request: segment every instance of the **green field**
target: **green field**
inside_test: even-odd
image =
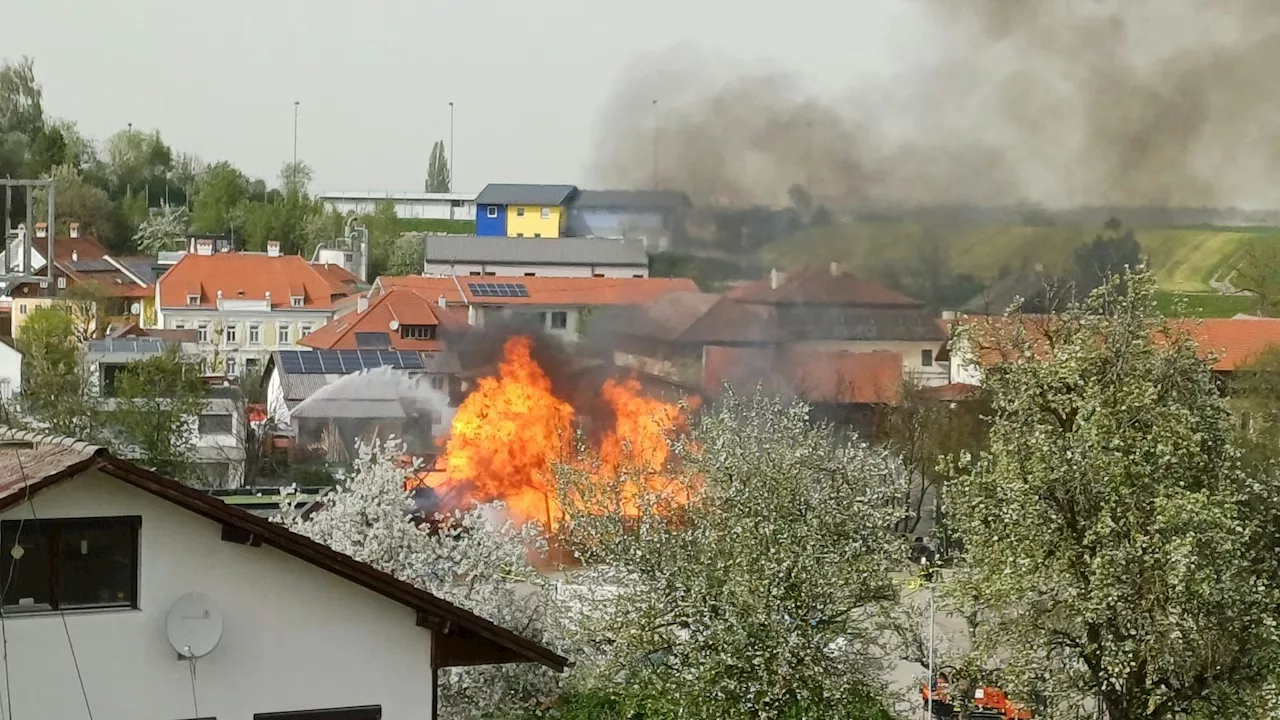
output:
[[[920,226],[904,223],[855,223],[810,231],[765,247],[760,254],[767,266],[792,267],[803,264],[824,265],[836,260],[853,272],[873,277],[891,266],[908,267],[937,243],[950,248],[951,270],[989,280],[1004,271],[1034,270],[1037,265],[1050,272],[1068,269],[1075,248],[1098,234],[1096,229],[1050,227],[962,227],[947,236],[926,236]],[[1180,293],[1211,293],[1210,281],[1228,279],[1249,242],[1280,242],[1280,228],[1208,228],[1141,228],[1134,230],[1162,290]]]

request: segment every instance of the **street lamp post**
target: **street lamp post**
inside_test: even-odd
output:
[[[298,131],[298,121],[300,101],[295,100],[294,105],[295,110],[294,115],[293,142],[293,162],[291,166],[291,183],[296,189],[297,171],[297,153]]]
[[[455,104],[451,100],[448,104],[450,111],[450,141],[448,171],[449,169],[448,192],[452,193],[453,187],[453,181],[456,170],[454,164],[454,118]]]
[[[927,554],[921,557],[920,562],[925,578],[929,593],[928,620],[929,625],[928,638],[928,675],[927,686],[929,690],[926,702],[926,720],[930,720],[933,716],[933,703],[934,695],[937,691],[936,677],[934,668],[935,658],[935,589],[933,582],[933,570],[930,566],[930,559]]]

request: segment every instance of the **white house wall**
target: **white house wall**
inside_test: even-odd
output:
[[[221,541],[219,525],[107,476],[88,473],[38,494],[32,501],[38,518],[141,515],[139,610],[67,613],[66,622],[94,717],[151,720],[200,717],[248,720],[258,713],[381,704],[385,720],[430,718],[431,672],[429,632],[415,626],[414,611],[268,546],[254,547]],[[82,720],[87,714],[62,621],[57,614],[9,616],[6,623],[8,662],[4,686],[11,689],[12,717],[48,720]],[[196,663],[196,692],[200,712],[193,708],[191,666],[178,658],[166,639],[166,616],[174,600],[194,590],[210,595],[224,617],[224,632],[216,650]],[[32,517],[23,503],[0,516],[7,520]]]
[[[20,352],[6,344],[0,342],[0,399],[8,400],[21,389],[22,377],[22,356]]]
[[[626,266],[552,265],[485,264],[477,263],[425,263],[423,276],[432,277],[447,277],[456,275],[462,278],[473,276],[481,276],[487,273],[501,277],[519,277],[531,274],[538,277],[592,277],[598,275],[609,278],[645,278],[649,276],[648,265]]]

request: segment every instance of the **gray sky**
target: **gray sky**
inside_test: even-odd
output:
[[[621,73],[646,54],[674,47],[690,47],[796,73],[820,92],[837,93],[862,78],[884,78],[927,43],[908,0],[792,0],[782,3],[759,0],[559,0],[470,2],[427,0],[9,0],[0,27],[0,51],[7,57],[34,56],[48,114],[76,121],[84,133],[99,140],[131,122],[139,129],[158,128],[173,147],[213,160],[228,159],[252,175],[274,180],[280,164],[292,156],[293,100],[301,101],[298,156],[314,165],[316,190],[421,190],[430,142],[449,135],[448,101],[456,102],[456,186],[471,191],[496,181],[586,183],[599,114]]]

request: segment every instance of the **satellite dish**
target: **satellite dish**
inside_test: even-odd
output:
[[[139,315],[141,310],[141,304],[136,302],[130,306],[130,313],[134,315]]]
[[[397,319],[392,319],[388,324],[390,329],[394,331],[399,328],[399,323]]]
[[[223,628],[223,619],[208,596],[198,592],[184,595],[175,602],[168,613],[166,627],[169,641],[181,658],[188,659],[200,658],[210,653],[217,645],[221,637]]]

